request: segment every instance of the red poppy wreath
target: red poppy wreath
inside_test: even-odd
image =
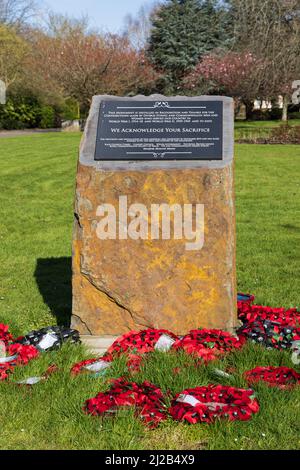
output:
[[[115,413],[118,408],[126,406],[134,406],[138,414],[144,422],[152,428],[156,427],[159,423],[167,417],[163,394],[160,388],[146,381],[141,384],[133,382],[127,382],[123,377],[114,381],[110,389],[106,392],[101,392],[93,398],[87,400],[84,406],[84,411],[88,414],[100,416],[108,415],[110,413]]]
[[[250,419],[253,415],[259,411],[259,404],[254,395],[254,391],[219,385],[210,385],[186,389],[176,395],[171,404],[170,413],[173,419],[180,421],[186,421],[191,424],[202,422],[210,423],[219,418],[226,418],[232,421],[239,420],[246,421]]]
[[[217,359],[219,357],[235,349],[240,349],[245,343],[246,339],[234,336],[227,332],[216,329],[201,329],[197,330],[192,330],[181,339],[175,342],[172,349],[178,350],[182,349],[187,353],[201,358],[206,362]]]
[[[175,334],[168,330],[162,329],[153,329],[149,328],[139,332],[131,331],[123,335],[116,340],[106,352],[114,356],[119,356],[124,353],[128,352],[141,355],[147,353],[154,351],[156,349],[165,351],[171,348],[173,344],[178,338]]]
[[[251,370],[245,372],[245,377],[249,384],[253,384],[262,381],[266,382],[270,386],[277,387],[283,389],[289,389],[294,387],[300,384],[300,374],[295,371],[294,369],[286,367],[276,367],[271,366],[267,367],[257,367]]]

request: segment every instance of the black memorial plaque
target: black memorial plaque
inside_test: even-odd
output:
[[[95,160],[122,160],[222,160],[223,150],[223,101],[199,101],[195,100],[177,101],[142,101],[106,100],[101,102],[98,123],[95,153]]]

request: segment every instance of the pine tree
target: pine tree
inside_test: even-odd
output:
[[[150,60],[156,69],[161,71],[165,74],[164,78],[163,89],[164,92],[180,92],[181,82],[183,76],[193,68],[199,61],[203,55],[225,43],[226,39],[224,16],[220,15],[221,10],[217,6],[217,0],[168,0],[153,14],[152,21],[152,28],[147,51]]]

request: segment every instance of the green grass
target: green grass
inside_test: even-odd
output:
[[[299,427],[300,409],[299,390],[283,391],[261,384],[254,387],[260,403],[260,412],[248,422],[235,422],[219,421],[210,425],[203,424],[191,425],[175,422],[169,419],[156,430],[149,430],[135,417],[132,409],[123,409],[114,417],[102,418],[83,415],[82,408],[84,401],[109,388],[108,379],[126,374],[125,360],[118,360],[105,378],[96,378],[86,375],[71,377],[69,370],[73,363],[84,356],[83,347],[66,345],[62,351],[45,354],[41,358],[18,370],[13,379],[19,380],[32,375],[39,375],[52,363],[56,363],[61,369],[44,382],[30,388],[17,386],[12,383],[0,383],[0,397],[1,401],[0,416],[1,423],[0,442],[0,449],[121,449],[125,450],[146,449],[290,449],[299,448]],[[127,379],[138,381],[148,380],[160,385],[164,392],[170,391],[172,396],[185,388],[212,383],[218,383],[212,369],[216,367],[222,368],[235,366],[234,380],[221,380],[224,385],[248,387],[242,376],[244,371],[258,365],[292,365],[286,352],[268,351],[259,346],[249,344],[241,352],[230,355],[224,361],[211,364],[207,367],[198,367],[192,358],[183,354],[170,354],[156,353],[150,356],[139,374]],[[172,373],[173,367],[180,367],[178,376]]]
[[[288,449],[299,448],[299,390],[285,392],[260,385],[256,387],[261,405],[260,413],[247,423],[218,422],[210,426],[202,425],[191,426],[167,421],[154,431],[147,430],[130,410],[121,412],[117,418],[103,420],[86,416],[80,410],[85,400],[108,386],[103,379],[84,376],[70,378],[69,371],[71,364],[85,357],[86,353],[81,346],[66,346],[59,352],[47,354],[16,372],[15,379],[43,373],[49,363],[56,362],[61,370],[46,381],[31,388],[20,388],[8,383],[0,383],[0,448],[4,449],[173,449]],[[0,209],[0,321],[8,323],[16,335],[44,325],[67,322],[71,311],[70,267],[74,188],[79,134],[44,134],[22,137],[0,139],[1,174],[0,183],[1,204]],[[287,146],[236,145],[237,270],[239,290],[255,293],[257,302],[275,306],[299,306],[300,278],[300,212],[300,146]],[[188,386],[204,384],[215,380],[210,367],[196,367],[192,359],[185,356],[154,354],[134,380],[150,380],[175,394]],[[235,367],[236,371],[234,385],[245,386],[242,376],[244,371],[257,365],[291,365],[289,353],[266,350],[258,346],[248,345],[245,349],[226,358],[224,362],[214,365],[220,368]],[[107,377],[120,375],[126,372],[124,361],[119,360]],[[181,373],[175,377],[171,370],[179,365]]]
[[[283,120],[271,120],[259,121],[255,121],[247,120],[249,121],[241,120],[236,120],[235,123],[235,128],[237,129],[249,127],[253,127],[258,128],[265,127],[272,128],[277,127],[283,124]],[[292,126],[300,125],[300,119],[292,119],[288,121],[288,124]]]

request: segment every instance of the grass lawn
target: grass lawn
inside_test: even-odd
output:
[[[49,380],[30,389],[17,387],[8,383],[0,383],[0,448],[11,449],[141,449],[173,449],[299,449],[300,396],[297,390],[285,392],[260,385],[256,386],[262,410],[247,423],[220,423],[190,426],[167,421],[154,431],[147,430],[130,410],[122,411],[116,419],[102,420],[85,416],[81,410],[83,402],[108,386],[103,380],[84,376],[70,378],[69,369],[72,364],[87,356],[82,346],[65,346],[61,351],[44,355],[24,368],[20,368],[13,377],[24,377],[41,374],[49,364],[54,362],[61,367]],[[8,323],[15,335],[56,322],[61,323],[68,321],[71,310],[71,247],[74,187],[79,134],[59,134],[55,133],[0,139],[1,174],[0,183],[1,199],[0,212],[0,322]],[[300,306],[300,146],[236,145],[237,266],[238,289],[256,294],[256,302],[274,306]],[[212,366],[196,368],[192,359],[185,356],[163,355],[156,352],[134,380],[147,379],[175,393],[189,386],[201,385],[216,380],[211,370]],[[241,352],[232,354],[216,366],[222,369],[232,364],[237,369],[234,384],[244,386],[242,372],[257,365],[292,365],[289,353],[266,350],[258,346],[248,345]],[[107,376],[117,377],[126,371],[124,360],[118,360]],[[171,369],[181,365],[181,372],[175,377]]]
[[[277,127],[283,124],[283,120],[271,120],[259,121],[255,121],[247,120],[249,121],[241,120],[236,120],[235,123],[235,128],[238,129],[248,127],[253,127],[257,128],[264,127],[268,127],[270,128]],[[300,119],[290,119],[287,123],[292,126],[300,125]]]

